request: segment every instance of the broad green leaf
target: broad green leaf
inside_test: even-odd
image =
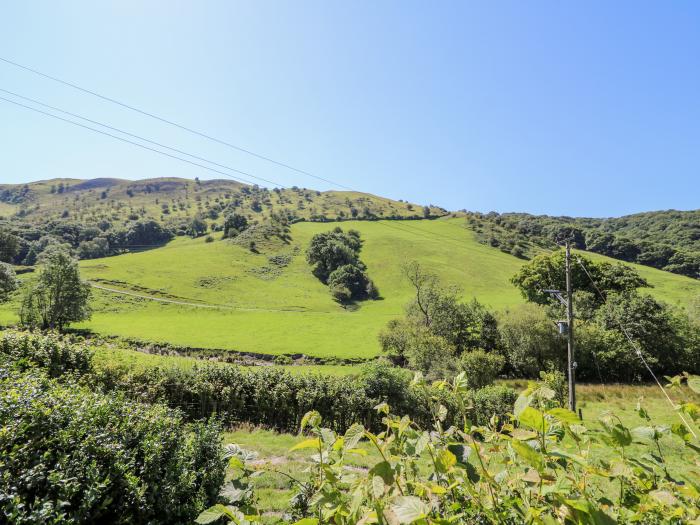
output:
[[[661,503],[666,506],[670,507],[674,507],[678,502],[677,498],[671,493],[667,491],[661,490],[656,490],[649,493],[653,498]]]
[[[311,438],[303,441],[297,444],[290,448],[290,452],[293,451],[303,449],[309,449],[309,448],[318,450],[321,443],[319,438]]]
[[[391,506],[391,509],[398,520],[398,523],[403,524],[410,524],[422,519],[426,518],[430,511],[430,507],[425,502],[414,496],[401,496],[396,498]]]
[[[292,525],[318,525],[318,522],[319,523],[317,518],[304,518],[302,519],[297,521]]]
[[[520,456],[528,462],[531,466],[535,467],[539,472],[544,468],[544,462],[541,454],[537,451],[525,443],[513,439],[510,443],[514,451]]]
[[[563,408],[554,408],[547,411],[547,413],[563,423],[572,424],[576,424],[580,423],[580,420],[576,413],[570,410]]]
[[[523,409],[518,419],[521,424],[530,428],[540,433],[546,433],[548,429],[548,425],[544,417],[544,414],[538,410],[528,406]]]
[[[220,519],[225,514],[221,508],[224,505],[216,505],[204,511],[196,518],[195,522],[203,525],[213,523]]]
[[[317,411],[313,410],[306,413],[303,417],[301,421],[301,430],[308,426],[314,427],[318,427],[321,423],[322,420],[320,415]]]
[[[524,394],[520,394],[515,403],[514,408],[514,414],[517,419],[524,409],[529,406],[530,400],[531,400],[530,396]]]
[[[446,449],[442,449],[436,454],[435,461],[436,468],[438,472],[442,473],[446,473],[457,463],[457,459],[453,453]]]
[[[442,422],[446,419],[448,412],[447,408],[443,405],[440,405],[438,409],[438,413],[437,415],[438,419]]]
[[[655,428],[648,426],[640,426],[632,429],[631,433],[634,438],[644,440],[653,440],[656,435]]]
[[[381,477],[385,484],[389,485],[393,484],[394,480],[394,472],[390,464],[386,460],[378,463],[370,469],[369,474],[373,476],[377,476]]]

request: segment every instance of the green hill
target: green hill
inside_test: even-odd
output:
[[[378,354],[377,332],[392,318],[402,315],[404,305],[411,299],[411,291],[401,275],[400,267],[403,262],[414,259],[430,267],[444,282],[459,285],[465,298],[475,297],[492,308],[501,309],[524,302],[509,280],[524,261],[480,243],[462,218],[443,218],[429,221],[351,221],[341,226],[359,230],[364,241],[362,257],[382,296],[382,300],[361,302],[357,309],[346,309],[333,301],[326,287],[313,276],[303,252],[313,234],[333,228],[334,224],[300,222],[291,227],[291,242],[257,253],[227,240],[206,241],[202,238],[179,237],[161,248],[99,259],[81,261],[83,276],[98,286],[112,290],[95,289],[95,310],[92,320],[77,326],[101,333],[202,348],[221,348],[268,354],[303,354],[320,357],[365,358]],[[673,304],[684,304],[700,294],[700,281],[637,265],[638,271],[654,285],[651,294]],[[11,322],[16,316],[10,305],[1,310],[0,320]]]
[[[700,279],[700,210],[688,211],[669,210],[642,213],[615,218],[586,218],[539,216],[522,213],[466,213],[470,226],[478,235],[481,242],[518,256],[530,256],[542,249],[554,248],[564,237],[572,239],[576,247],[625,261],[632,262]]]
[[[260,219],[274,212],[284,212],[290,219],[325,220],[384,217],[407,218],[423,218],[425,214],[442,215],[447,211],[431,205],[426,213],[421,205],[398,201],[359,192],[333,191],[322,192],[304,188],[269,189],[240,183],[233,180],[193,180],[177,178],[155,178],[136,181],[107,178],[97,178],[88,180],[70,179],[54,179],[19,185],[0,185],[0,215],[9,221],[18,221],[33,224],[56,220],[77,221],[85,225],[106,220],[117,222],[151,218],[167,224],[189,219],[199,214],[214,224],[221,223],[223,210],[235,210],[253,219]]]

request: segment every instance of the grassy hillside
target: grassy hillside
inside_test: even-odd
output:
[[[177,178],[157,178],[135,181],[106,178],[88,180],[68,179],[54,179],[21,185],[0,185],[0,216],[32,223],[54,220],[72,220],[87,224],[107,220],[121,222],[143,218],[153,218],[165,223],[182,221],[200,214],[214,223],[220,223],[224,209],[232,209],[253,219],[269,216],[272,211],[283,212],[293,218],[334,220],[338,218],[365,217],[423,217],[424,211],[421,205],[398,201],[363,193],[343,191],[322,192],[298,187],[271,190],[239,183],[233,180],[193,180]],[[446,211],[433,206],[428,208],[433,215],[442,215]]]
[[[359,230],[364,241],[362,257],[382,296],[382,300],[362,302],[357,309],[346,309],[332,300],[327,288],[312,275],[304,256],[304,250],[313,234],[333,228],[335,224],[301,222],[291,226],[292,242],[258,253],[223,239],[208,243],[203,239],[178,238],[161,248],[100,259],[81,261],[83,276],[99,286],[113,291],[95,290],[95,310],[92,320],[77,326],[101,333],[203,348],[222,348],[268,354],[304,354],[321,357],[366,358],[378,354],[377,332],[392,318],[400,316],[411,297],[411,290],[401,275],[400,264],[415,259],[430,267],[444,282],[459,285],[465,298],[475,297],[492,308],[501,309],[524,301],[509,280],[524,261],[482,244],[458,217],[430,221],[388,222],[353,221],[341,225]],[[652,295],[675,304],[684,304],[700,294],[700,281],[637,265],[639,272],[653,284]],[[17,317],[11,304],[3,308],[0,321],[10,322]],[[143,297],[157,298],[167,302],[158,302]],[[271,260],[274,255],[287,256]]]

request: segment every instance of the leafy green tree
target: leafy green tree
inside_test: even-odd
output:
[[[27,290],[23,299],[20,314],[22,324],[31,328],[52,329],[62,330],[68,323],[89,319],[91,312],[88,302],[91,294],[91,289],[89,285],[81,281],[77,261],[64,249],[51,247],[42,254],[41,262],[43,267],[35,285]]]
[[[459,368],[465,372],[465,378],[468,386],[473,389],[477,389],[485,387],[493,383],[503,369],[505,362],[505,358],[501,355],[495,352],[487,352],[481,349],[477,349],[462,354],[459,360]]]
[[[498,323],[500,335],[500,348],[507,360],[508,373],[514,376],[536,378],[540,370],[545,370],[552,366],[559,368],[563,365],[565,342],[558,334],[555,325],[549,317],[543,307],[533,304],[526,304],[504,312],[499,315]]]
[[[13,268],[8,264],[0,262],[0,303],[7,301],[11,293],[17,289],[19,284]]]
[[[365,299],[366,298],[376,298],[378,292],[373,282],[368,277],[363,269],[356,265],[348,264],[335,269],[330,275],[328,279],[328,284],[334,297],[341,301]]]
[[[150,246],[162,244],[173,238],[173,233],[169,230],[160,225],[156,220],[142,220],[136,222],[129,227],[124,236],[124,241],[127,246]]]
[[[458,367],[457,358],[465,353],[480,348],[494,351],[499,340],[496,318],[475,300],[469,303],[460,302],[456,289],[442,287],[435,275],[427,271],[415,261],[407,264],[403,267],[404,274],[413,287],[415,293],[414,298],[407,306],[405,319],[391,321],[379,335],[379,341],[383,351],[392,356],[398,361],[433,377],[447,377],[439,374],[452,374]]]
[[[8,231],[0,230],[0,262],[11,263],[20,251],[20,242],[19,238]]]
[[[232,238],[238,235],[248,227],[248,219],[243,215],[235,213],[231,213],[225,216],[224,225],[223,223],[224,238]]]
[[[578,260],[583,264],[593,280],[604,295],[614,292],[626,292],[649,286],[646,280],[641,277],[635,270],[623,264],[612,264],[605,262],[595,262],[579,254],[575,254],[572,263],[572,282],[574,290],[581,291],[587,291],[596,295],[596,303],[601,305],[602,299],[597,294],[596,289]],[[566,290],[565,265],[565,254],[563,249],[549,254],[539,255],[523,266],[513,277],[511,281],[520,291],[527,300],[539,304],[552,304],[553,299],[543,290],[550,289]]]
[[[448,288],[441,286],[436,276],[426,270],[415,260],[404,265],[403,273],[414,288],[414,298],[407,308],[407,319],[412,323],[426,327],[434,334],[444,338],[460,353],[468,349],[479,348],[490,350],[497,346],[498,338],[497,322],[494,316],[475,299],[468,303],[461,302],[456,288]]]
[[[324,283],[328,283],[328,278],[333,271],[345,265],[353,265],[365,270],[364,266],[359,259],[359,255],[361,248],[361,243],[359,232],[352,230],[346,233],[338,226],[334,230],[314,235],[307,250],[307,262],[313,266],[313,274]]]
[[[188,226],[187,230],[187,234],[192,237],[196,238],[206,234],[208,226],[205,220],[198,214],[191,220]]]

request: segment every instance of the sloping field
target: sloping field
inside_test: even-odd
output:
[[[227,241],[179,238],[164,247],[143,252],[81,262],[83,277],[102,287],[122,292],[95,290],[95,309],[92,320],[77,326],[101,333],[203,348],[223,348],[267,354],[305,354],[318,357],[365,358],[378,354],[377,333],[392,318],[402,315],[404,305],[411,299],[411,290],[403,278],[400,267],[403,262],[416,259],[441,277],[444,283],[458,285],[467,299],[474,297],[493,308],[500,309],[523,302],[518,292],[508,281],[524,261],[476,242],[471,231],[464,228],[462,219],[441,219],[430,221],[343,222],[340,226],[360,230],[364,243],[362,258],[368,266],[368,272],[379,288],[382,300],[362,302],[357,309],[346,309],[333,301],[326,287],[313,276],[305,259],[304,250],[313,234],[336,227],[335,223],[297,223],[292,228],[292,242],[275,250],[257,254]],[[671,303],[683,303],[700,294],[700,282],[638,265],[638,271],[656,287],[650,293]],[[6,311],[1,317],[8,320],[13,316]],[[157,298],[167,302],[154,301],[145,297]]]

